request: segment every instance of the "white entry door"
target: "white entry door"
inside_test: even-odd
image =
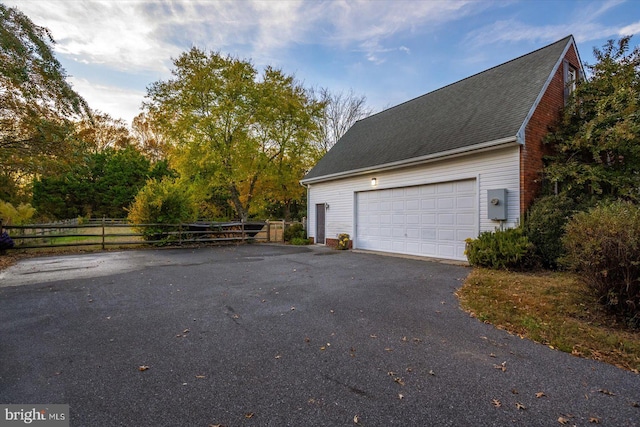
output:
[[[359,192],[356,196],[356,248],[458,260],[466,260],[464,253],[465,239],[478,237],[478,205],[475,179],[425,185]]]

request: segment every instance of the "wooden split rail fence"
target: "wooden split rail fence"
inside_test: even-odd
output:
[[[0,233],[7,232],[14,242],[14,249],[28,249],[85,246],[99,247],[104,250],[108,247],[135,245],[178,245],[194,243],[237,242],[251,241],[272,242],[284,242],[284,230],[295,222],[278,221],[232,222],[210,222],[202,221],[184,224],[133,224],[121,219],[93,219],[80,223],[76,220],[47,224],[34,224],[17,226],[0,224]]]

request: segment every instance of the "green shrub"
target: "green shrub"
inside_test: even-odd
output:
[[[197,220],[197,207],[187,188],[170,178],[166,178],[160,181],[151,180],[139,191],[128,211],[128,218],[135,224],[178,224]],[[146,240],[169,240],[168,232],[176,229],[171,226],[155,225],[135,228],[141,232]]]
[[[565,235],[562,240],[567,252],[561,260],[563,264],[577,273],[596,294],[602,302],[618,314],[628,315],[636,325],[640,324],[640,206],[624,202],[614,202],[600,205],[587,212],[578,213],[567,223]]]
[[[284,240],[287,242],[292,242],[295,238],[302,239],[306,239],[306,232],[302,223],[294,223],[285,229],[284,234]]]
[[[4,225],[23,225],[29,223],[32,219],[36,211],[30,204],[21,203],[16,209],[11,203],[0,201],[0,219]]]
[[[534,257],[534,247],[523,233],[522,229],[519,227],[503,230],[498,230],[491,232],[482,232],[477,239],[467,239],[465,253],[471,265],[496,269],[521,269],[530,266]]]
[[[293,245],[306,245],[310,244],[310,240],[306,238],[295,237],[291,239],[290,243]]]
[[[566,224],[576,210],[576,203],[569,197],[562,195],[556,196],[546,196],[536,200],[527,213],[523,225],[523,233],[535,247],[535,253],[542,265],[546,268],[556,269],[558,266],[558,259],[565,254],[564,247],[561,240],[564,230]]]

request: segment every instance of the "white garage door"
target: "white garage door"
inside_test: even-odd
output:
[[[356,196],[356,248],[363,249],[462,260],[466,260],[464,252],[466,238],[477,237],[478,210],[475,179],[426,185],[360,192]]]

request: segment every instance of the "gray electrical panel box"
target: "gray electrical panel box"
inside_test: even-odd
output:
[[[488,218],[492,220],[507,220],[507,189],[493,189],[487,191]]]

